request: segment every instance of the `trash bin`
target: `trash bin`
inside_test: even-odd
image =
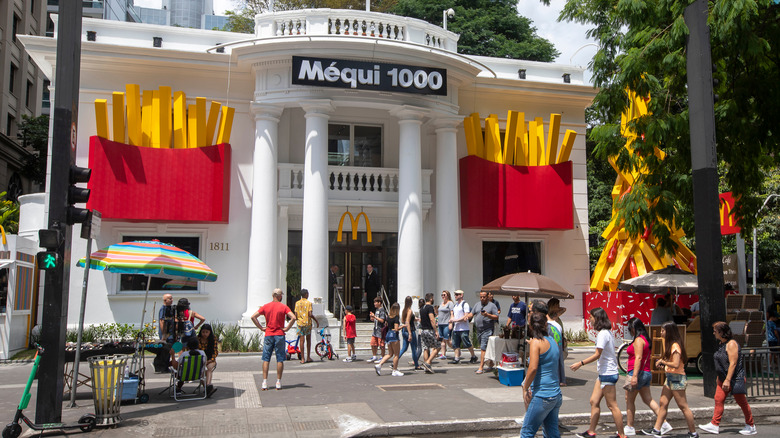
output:
[[[94,356],[89,358],[92,381],[92,389],[95,408],[96,421],[98,425],[113,425],[121,422],[120,409],[122,398],[124,372],[128,359],[128,355],[112,355],[110,356]]]

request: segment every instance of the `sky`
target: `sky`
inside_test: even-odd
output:
[[[593,40],[588,40],[585,35],[587,27],[576,23],[558,22],[557,19],[566,0],[551,0],[550,6],[546,6],[539,0],[518,0],[518,10],[520,15],[530,18],[537,29],[537,34],[551,41],[561,54],[554,62],[586,67],[597,50]],[[213,0],[215,14],[222,15],[227,10],[233,10],[237,8],[237,0]],[[149,7],[160,7],[161,0],[135,0],[135,5]],[[586,71],[585,76],[587,82],[590,78],[590,73]]]

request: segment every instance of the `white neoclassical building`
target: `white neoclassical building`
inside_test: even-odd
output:
[[[433,293],[464,289],[470,302],[481,285],[506,273],[533,270],[554,278],[575,295],[566,317],[581,318],[581,296],[589,283],[584,111],[596,92],[582,80],[584,70],[573,66],[464,55],[457,52],[458,35],[420,20],[363,11],[318,9],[258,14],[254,35],[87,19],[83,20],[77,162],[93,168],[92,191],[104,218],[95,248],[122,241],[155,238],[192,251],[220,275],[216,282],[192,284],[171,291],[175,297],[188,297],[194,309],[211,320],[244,321],[280,287],[294,295],[303,286],[326,313],[339,299],[329,292],[333,265],[336,291],[343,302],[357,308],[364,306],[367,266],[371,264],[391,301]],[[106,99],[112,141],[131,144],[129,132],[116,137],[115,92],[126,92],[127,111],[117,119],[131,124],[129,83],[164,96],[181,91],[192,115],[198,96],[235,109],[227,145],[216,156],[203,153],[194,158],[218,167],[217,177],[175,154],[163,165],[149,162],[149,149],[112,158],[110,142],[95,142],[102,116],[94,101]],[[138,322],[146,277],[94,272],[90,276],[86,323]],[[476,170],[480,165],[506,167],[506,157],[485,156],[509,138],[540,146],[536,163],[552,170],[549,176],[514,168],[535,181],[519,184]],[[32,58],[54,82],[56,38],[20,36]],[[74,264],[87,248],[84,239],[74,239],[70,283],[70,324],[77,321],[83,271]],[[543,159],[545,138],[565,149],[565,131],[576,131],[561,171]],[[140,185],[160,181],[157,195],[122,192],[129,179]],[[151,279],[150,306],[159,306],[167,279]],[[508,110],[523,113],[523,135]],[[463,158],[481,155],[478,166]],[[171,110],[169,95],[159,111]],[[479,125],[463,122],[474,113]],[[548,219],[551,209],[560,217]],[[149,209],[151,217],[137,216]]]

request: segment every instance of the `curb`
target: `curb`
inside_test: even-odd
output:
[[[418,421],[385,423],[381,424],[375,423],[367,424],[359,430],[344,431],[344,436],[353,437],[369,437],[411,435],[436,434],[514,430],[518,431],[522,428],[523,416],[519,417],[501,417],[482,419],[435,421]],[[564,414],[559,415],[559,425],[570,426],[587,425],[590,421],[590,412],[586,413]],[[760,403],[753,402],[751,408],[754,418],[777,415],[777,405],[770,402]],[[700,408],[691,408],[695,420],[710,419],[713,411],[713,407],[704,407]],[[648,421],[656,418],[651,410],[636,411],[636,421]],[[741,415],[741,407],[731,404],[726,404],[724,414],[729,415]],[[684,420],[682,413],[679,409],[669,411],[667,419],[673,421]],[[611,422],[611,417],[608,412],[601,416],[607,423]]]
[[[3,359],[4,360],[0,360],[0,365],[13,364],[23,364],[32,363],[35,361],[32,359],[23,359],[19,360]]]

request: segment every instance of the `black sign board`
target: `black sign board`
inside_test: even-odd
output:
[[[447,84],[446,69],[424,67],[373,62],[366,62],[336,59],[292,56],[293,66],[292,83],[298,85],[344,88],[364,90],[385,91],[447,96]]]

